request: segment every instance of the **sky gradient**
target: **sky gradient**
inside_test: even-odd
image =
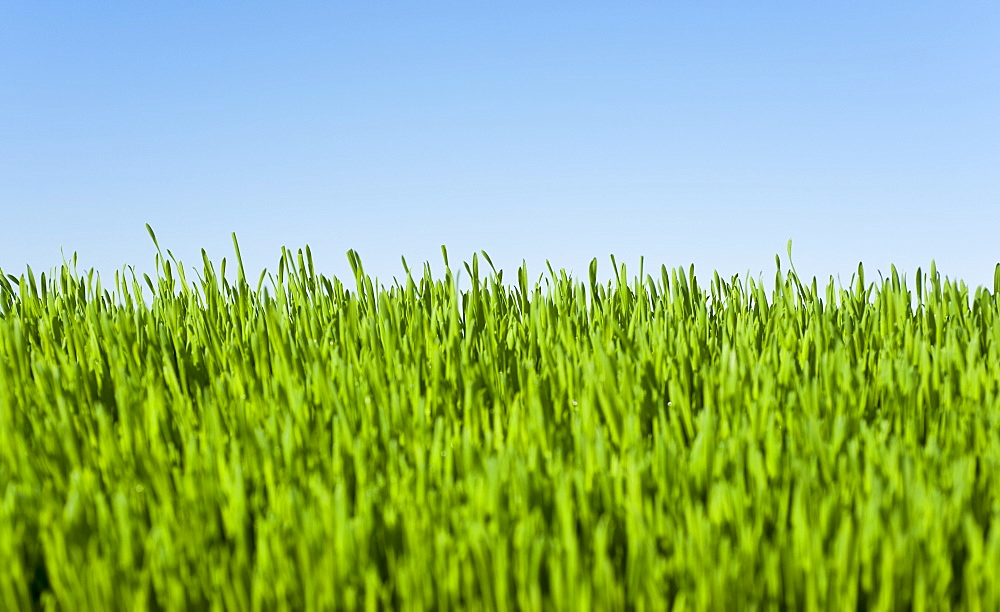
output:
[[[198,265],[202,246],[214,260],[232,256],[230,232],[237,232],[249,276],[276,265],[281,246],[311,246],[321,272],[349,276],[345,250],[358,249],[368,271],[387,281],[402,274],[401,255],[413,266],[429,259],[439,271],[441,243],[455,262],[483,248],[511,275],[523,258],[535,276],[547,261],[583,276],[593,256],[610,275],[610,253],[634,267],[642,255],[647,269],[695,264],[699,275],[774,272],[774,256],[793,238],[796,268],[806,276],[840,275],[845,284],[861,260],[870,280],[894,262],[909,277],[933,258],[945,274],[990,287],[1000,254],[1000,2],[639,3],[457,2],[110,3],[12,2],[0,6],[0,263],[5,273],[48,269],[76,250],[81,264],[111,275],[126,263],[148,271],[155,254],[144,223],[188,266]]]

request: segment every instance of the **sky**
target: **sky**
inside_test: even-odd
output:
[[[695,264],[698,276],[772,275],[789,238],[799,273],[847,282],[861,261],[870,280],[893,264],[910,278],[934,259],[944,275],[991,288],[1000,253],[1000,3],[994,2],[529,2],[105,2],[8,1],[0,4],[0,267],[6,273],[47,270],[77,252],[81,268],[97,268],[104,279],[126,264],[150,271],[155,251],[144,224],[189,267],[199,265],[203,247],[214,261],[233,257],[231,233],[237,233],[248,276],[276,267],[281,247],[311,247],[319,272],[349,278],[346,250],[357,249],[368,272],[387,282],[403,275],[401,255],[417,270],[427,260],[439,272],[443,244],[454,264],[484,249],[510,279],[523,259],[533,277],[548,263],[584,277],[592,257],[608,277],[612,253],[634,273],[642,256],[646,272]]]

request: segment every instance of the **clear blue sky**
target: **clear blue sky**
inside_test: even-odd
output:
[[[526,258],[534,276],[546,260],[581,274],[596,255],[607,274],[609,253],[634,265],[643,254],[647,267],[695,265],[701,273],[773,272],[774,257],[792,237],[800,273],[848,278],[861,260],[872,279],[892,261],[909,275],[934,258],[947,275],[990,286],[1000,249],[1000,2],[471,2],[16,2],[0,4],[0,266],[7,272],[46,269],[61,262],[60,247],[107,275],[127,263],[148,270],[154,251],[143,224],[152,223],[163,245],[194,266],[203,246],[215,260],[231,256],[230,232],[237,231],[249,273],[275,267],[280,247],[310,244],[324,273],[345,275],[347,248],[359,249],[368,270],[386,281],[401,273],[400,255],[438,265],[442,243],[456,261],[484,248],[507,270]]]

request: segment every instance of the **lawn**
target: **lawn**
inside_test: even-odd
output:
[[[612,259],[613,280],[599,283],[596,259],[585,279],[548,269],[539,279],[523,267],[508,277],[479,254],[435,277],[429,265],[388,286],[367,275],[356,252],[347,253],[355,276],[345,280],[318,275],[309,249],[283,252],[275,272],[246,276],[237,247],[235,260],[185,267],[168,252],[159,252],[154,278],[122,269],[113,279],[77,272],[72,262],[45,274],[0,275],[0,609],[246,609],[250,610],[423,609],[1000,609],[1000,265],[995,287],[972,289],[930,267],[905,280],[894,268],[874,283],[861,266],[847,285],[801,278],[779,260],[774,279],[696,277],[693,268],[630,272]]]

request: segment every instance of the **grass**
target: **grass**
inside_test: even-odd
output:
[[[283,251],[276,275],[247,280],[237,251],[235,283],[206,256],[196,279],[170,253],[157,255],[155,279],[121,271],[107,288],[95,273],[78,274],[70,263],[46,275],[0,276],[0,609],[318,610],[335,609],[1000,609],[1000,265],[993,291],[942,278],[933,265],[909,284],[892,269],[887,279],[867,284],[862,267],[847,288],[807,282],[778,265],[773,290],[753,278],[697,280],[691,268],[631,276],[614,262],[614,281],[598,283],[595,261],[586,280],[553,271],[534,284],[523,267],[509,280],[483,255],[463,264],[470,289],[459,291],[450,265],[440,279],[425,270],[387,287],[366,276],[357,253],[347,253],[355,275],[347,283],[315,273],[310,251]]]

